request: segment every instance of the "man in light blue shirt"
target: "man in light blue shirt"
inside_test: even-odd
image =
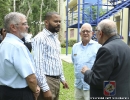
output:
[[[72,52],[72,61],[74,65],[75,77],[75,100],[90,100],[89,89],[90,89],[88,84],[84,82],[84,76],[81,72],[81,70],[83,66],[87,66],[91,69],[92,66],[95,60],[96,54],[98,50],[101,46],[101,45],[97,43],[98,42],[92,40],[91,38],[93,34],[91,25],[88,23],[86,23],[82,25],[80,34],[82,41],[73,45]]]
[[[4,19],[5,28],[7,33],[6,36],[0,45],[0,100],[35,100],[34,96],[35,97],[37,98],[38,95],[36,94],[40,92],[40,88],[37,85],[37,80],[35,75],[34,66],[32,60],[31,55],[29,51],[23,43],[21,39],[26,35],[28,28],[29,27],[27,23],[26,16],[20,13],[16,12],[12,12],[8,14],[7,14]]]

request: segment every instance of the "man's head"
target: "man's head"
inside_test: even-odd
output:
[[[60,15],[56,12],[48,12],[45,16],[45,24],[46,30],[47,28],[50,32],[55,33],[55,32],[59,32],[60,28],[61,20]]]
[[[5,39],[6,34],[6,30],[3,28],[0,29],[0,33],[3,41],[4,37]]]
[[[82,25],[81,28],[80,35],[83,43],[88,43],[90,40],[93,34],[92,30],[92,26],[88,23],[86,23]]]
[[[96,32],[97,39],[100,44],[104,44],[104,42],[112,36],[117,34],[117,27],[115,22],[111,20],[107,19],[103,20],[97,25]]]
[[[26,17],[24,14],[16,12],[12,12],[8,14],[4,17],[4,26],[7,33],[11,33],[15,35],[21,39],[21,38],[25,37],[28,31],[29,26],[28,25]]]

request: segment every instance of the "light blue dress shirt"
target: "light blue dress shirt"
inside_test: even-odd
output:
[[[81,72],[82,67],[85,66],[86,66],[91,69],[95,60],[98,49],[102,46],[95,41],[91,40],[90,41],[86,46],[83,46],[82,42],[77,43],[73,45],[72,52],[72,56],[71,54],[73,65],[74,63],[75,77],[75,87],[79,89],[88,90],[90,89],[89,85],[85,82],[84,81],[84,76]]]
[[[32,65],[31,55],[29,51],[20,39],[14,35],[10,33],[7,33],[5,38],[0,45],[0,85],[4,85],[14,88],[24,88],[28,86],[28,85],[25,78],[29,75],[35,73],[33,63]]]

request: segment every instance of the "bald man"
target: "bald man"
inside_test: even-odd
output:
[[[89,67],[91,69],[92,66],[95,60],[96,54],[98,50],[101,46],[98,42],[92,40],[91,38],[93,34],[92,27],[89,23],[86,23],[82,25],[80,34],[82,41],[78,43],[74,44],[73,48],[72,49],[72,60],[74,65],[75,71],[75,100],[90,100],[90,95],[89,90],[90,88],[88,84],[83,81],[84,77],[82,73],[81,72],[82,67],[85,65]]]
[[[97,39],[99,43],[103,45],[98,51],[97,54],[96,59],[93,66],[91,70],[88,67],[88,66],[83,67],[81,71],[84,75],[84,81],[90,85],[90,96],[92,100],[95,97],[104,97],[104,99],[108,99],[105,97],[110,96],[112,96],[113,99],[120,99],[120,97],[126,97],[126,100],[129,99],[130,99],[130,60],[129,62],[130,56],[130,49],[128,45],[122,41],[118,35],[117,34],[117,28],[116,23],[108,19],[104,19],[106,20],[103,20],[97,25],[96,32]]]

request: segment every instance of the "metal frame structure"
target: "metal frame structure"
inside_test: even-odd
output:
[[[102,3],[102,0],[97,0],[95,4],[90,3],[86,2],[84,1],[86,0],[83,0],[83,2],[84,3],[80,4],[80,0],[78,0],[78,1],[77,5],[72,8],[70,9],[68,9],[69,1],[71,0],[67,0],[66,13],[67,14],[66,17],[66,56],[68,53],[68,28],[78,28],[77,41],[79,41],[79,33],[81,25],[85,23],[85,22],[89,23],[93,26],[95,26],[102,20],[110,17],[118,12],[124,8],[130,8],[130,0],[108,0],[104,3]],[[74,14],[75,14],[79,15],[76,17],[78,18],[76,23],[74,23]],[[101,10],[104,6],[105,10],[103,11],[102,9],[103,14],[101,14]],[[76,7],[79,9],[76,11],[74,11],[74,8]],[[85,8],[86,9],[88,10],[86,11],[90,13],[87,13],[85,12]],[[81,5],[82,7],[82,13],[81,10]],[[70,23],[69,20],[69,19],[71,19]],[[95,9],[95,13],[94,11]]]

